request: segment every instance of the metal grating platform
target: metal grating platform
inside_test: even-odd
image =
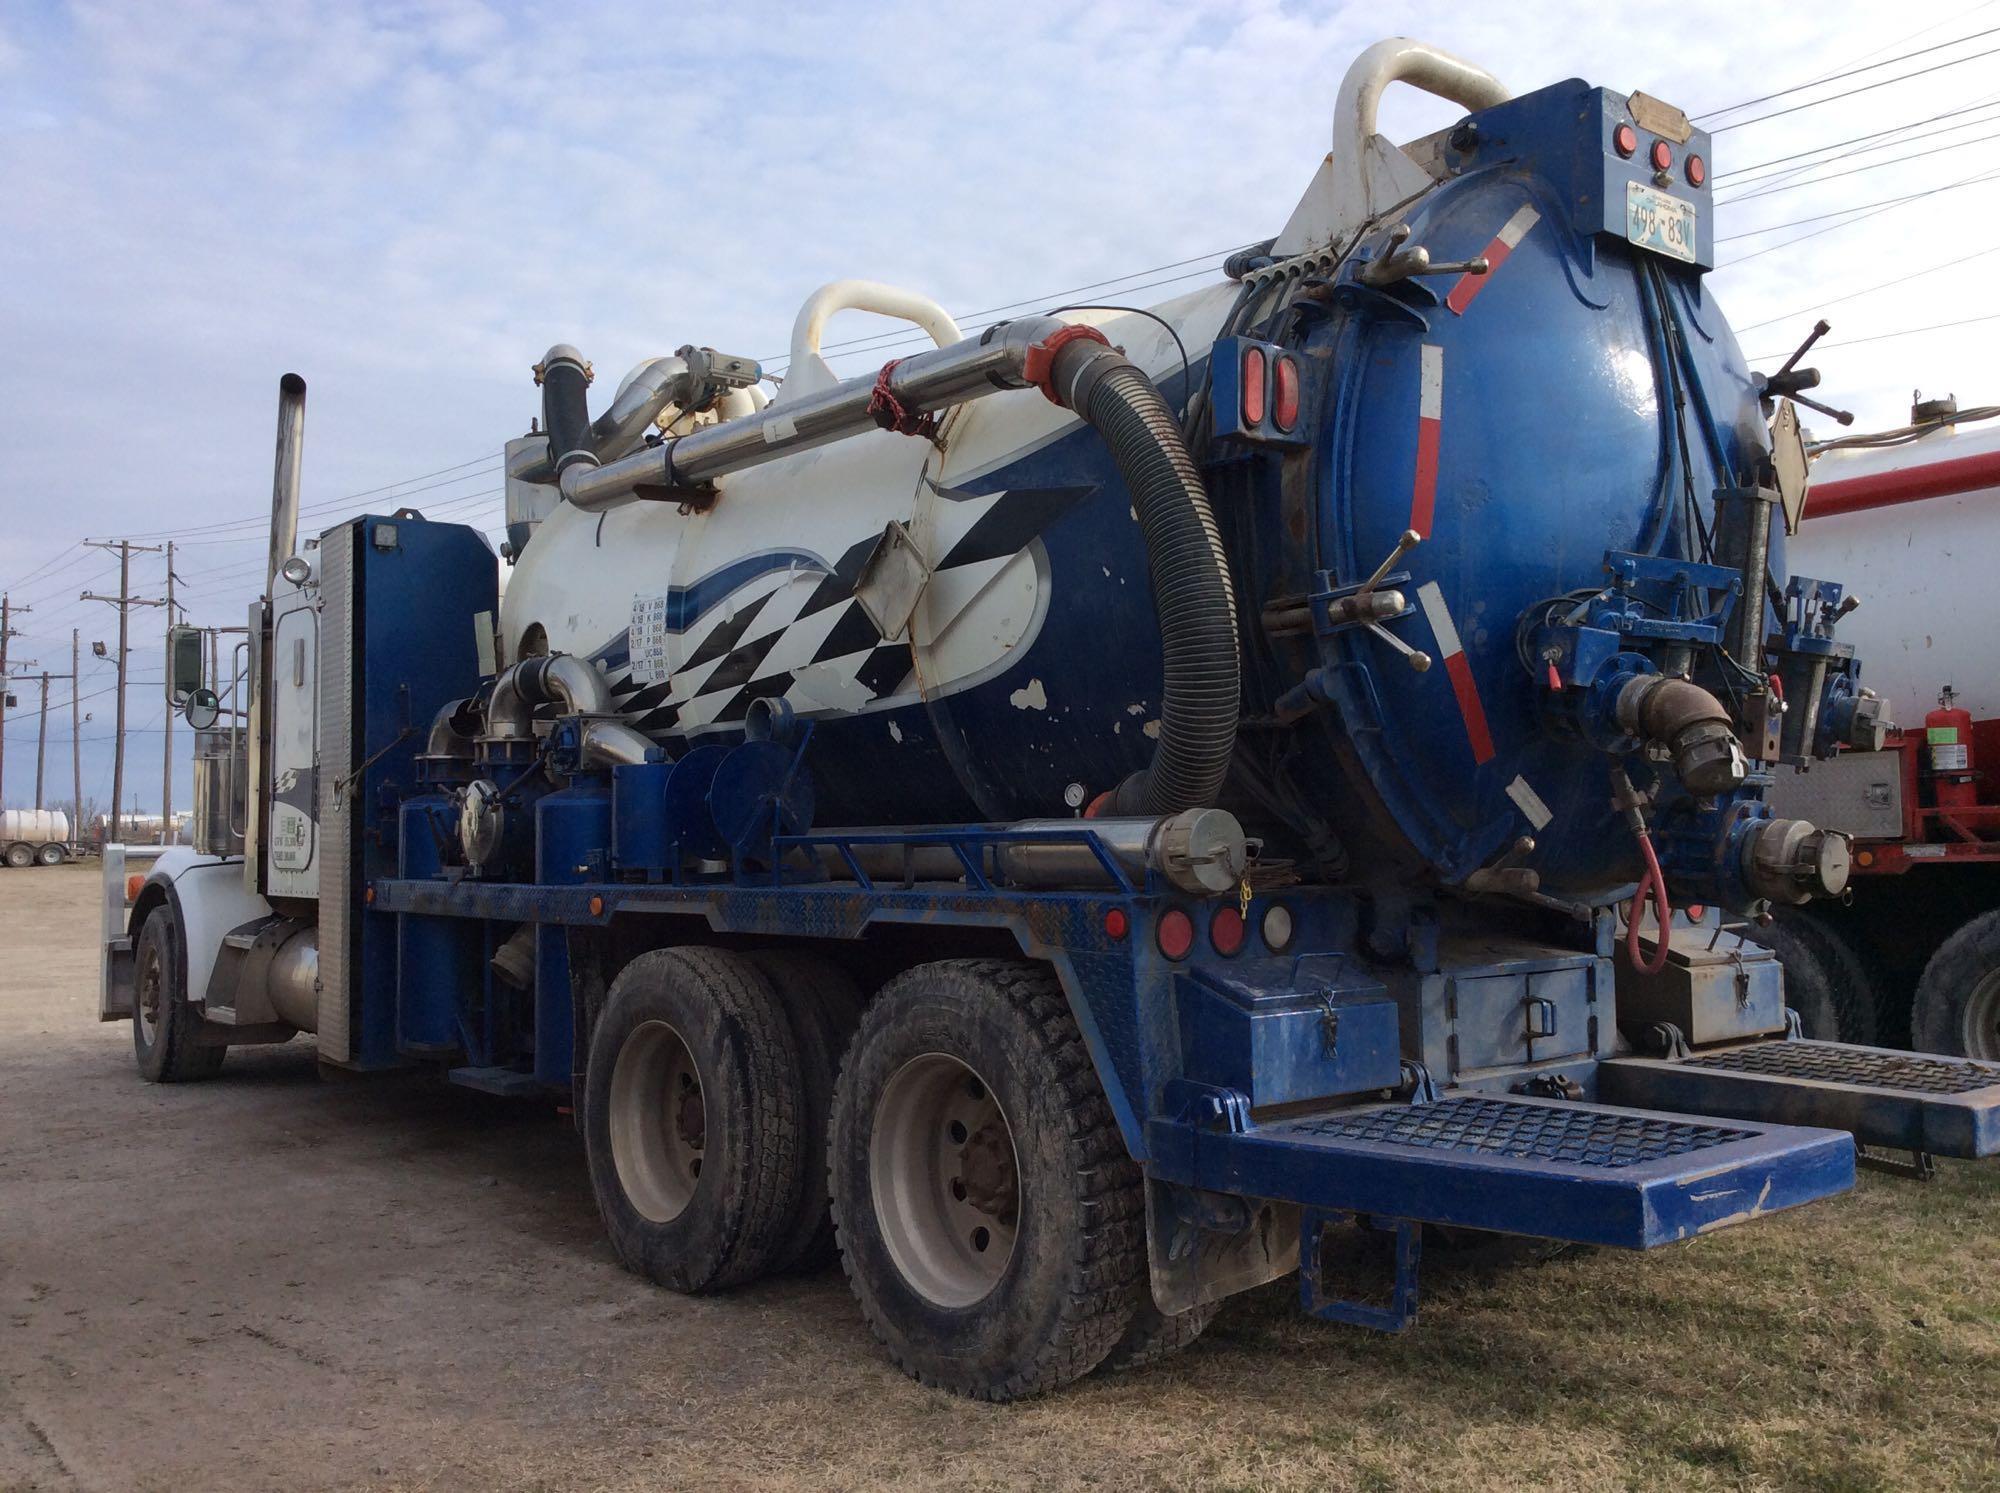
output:
[[[1964,1094],[2000,1085],[2000,1068],[1957,1059],[1844,1047],[1824,1043],[1795,1041],[1762,1043],[1686,1059],[1684,1067],[1755,1074],[1771,1077],[1856,1085],[1942,1095]]]
[[[1618,1168],[1685,1155],[1749,1137],[1745,1130],[1594,1109],[1533,1106],[1499,1098],[1462,1098],[1421,1106],[1364,1112],[1298,1122],[1283,1128],[1301,1135],[1559,1162],[1590,1167]]]

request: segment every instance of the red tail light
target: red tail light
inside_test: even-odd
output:
[[[1290,433],[1298,422],[1300,404],[1301,369],[1297,358],[1281,356],[1276,359],[1273,374],[1273,422],[1281,432]]]
[[[1243,917],[1235,906],[1224,906],[1216,911],[1211,920],[1209,930],[1211,944],[1220,955],[1229,956],[1236,954],[1243,946],[1246,931]]]
[[[1267,367],[1265,354],[1261,348],[1251,347],[1244,352],[1242,367],[1242,417],[1245,426],[1254,428],[1264,422],[1267,404]]]
[[[1656,140],[1651,147],[1650,160],[1655,170],[1662,171],[1669,170],[1674,162],[1670,145],[1665,140]]]
[[[1706,176],[1706,167],[1703,158],[1698,155],[1691,155],[1685,160],[1684,170],[1686,178],[1690,185],[1698,188],[1704,185]]]
[[[1612,139],[1614,148],[1619,156],[1629,158],[1637,151],[1638,137],[1632,125],[1620,123],[1614,130]]]
[[[1195,935],[1192,919],[1185,910],[1174,908],[1162,914],[1156,925],[1156,941],[1161,953],[1171,960],[1183,960],[1192,949]]]

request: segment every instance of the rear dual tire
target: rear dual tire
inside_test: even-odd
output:
[[[1123,1342],[1148,1293],[1142,1187],[1057,981],[1045,967],[1003,961],[959,960],[920,966],[896,978],[873,1000],[841,1072],[833,1110],[831,1183],[842,1262],[868,1325],[901,1369],[928,1385],[984,1400],[1006,1401],[1055,1389],[1101,1365]]]
[[[2000,912],[1987,912],[1970,919],[1940,945],[1929,961],[1918,984],[1912,1010],[1913,1045],[1919,1050],[2000,1062]]]

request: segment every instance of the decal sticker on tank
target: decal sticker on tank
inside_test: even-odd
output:
[[[1555,817],[1547,804],[1523,776],[1517,775],[1508,785],[1505,791],[1509,797],[1521,811],[1534,831],[1541,832]]]
[[[1464,722],[1475,763],[1482,766],[1494,757],[1495,749],[1474,678],[1457,630],[1448,610],[1438,583],[1432,581],[1421,584],[1418,594],[1422,608],[1433,629]]]
[[[1443,367],[1444,349],[1440,346],[1426,343],[1420,346],[1420,379],[1417,453],[1409,528],[1423,538],[1429,538],[1434,517],[1441,438]]]
[[[1462,315],[1473,300],[1493,277],[1525,236],[1539,221],[1539,212],[1531,205],[1523,204],[1507,221],[1479,255],[1487,260],[1487,271],[1482,274],[1462,274],[1446,298],[1446,306],[1455,313]]]
[[[733,562],[687,587],[635,597],[630,628],[592,656],[608,676],[619,708],[638,729],[653,734],[682,734],[740,723],[757,697],[787,697],[801,713],[856,713],[900,700],[916,692],[911,643],[885,641],[854,595],[857,579],[882,537],[876,532],[852,544],[833,564],[801,551],[782,551]],[[969,517],[931,571],[930,635],[941,638],[989,580],[1030,549],[1049,525],[1097,490],[1088,486],[1023,488],[984,495],[932,489]],[[962,688],[1006,660],[1004,652],[961,676],[927,682],[938,692]]]

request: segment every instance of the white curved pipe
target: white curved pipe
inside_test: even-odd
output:
[[[933,300],[917,293],[879,282],[853,279],[832,282],[819,288],[807,299],[796,318],[790,345],[788,384],[798,371],[818,361],[821,338],[827,322],[840,310],[860,310],[911,322],[930,335],[936,346],[945,347],[962,340],[963,335],[952,317]]]
[[[1377,133],[1377,118],[1381,97],[1392,82],[1403,82],[1474,111],[1505,102],[1514,95],[1490,72],[1439,48],[1406,38],[1390,38],[1372,45],[1357,57],[1344,76],[1336,106],[1334,145],[1337,151],[1345,142],[1342,125],[1349,124],[1362,142]]]

